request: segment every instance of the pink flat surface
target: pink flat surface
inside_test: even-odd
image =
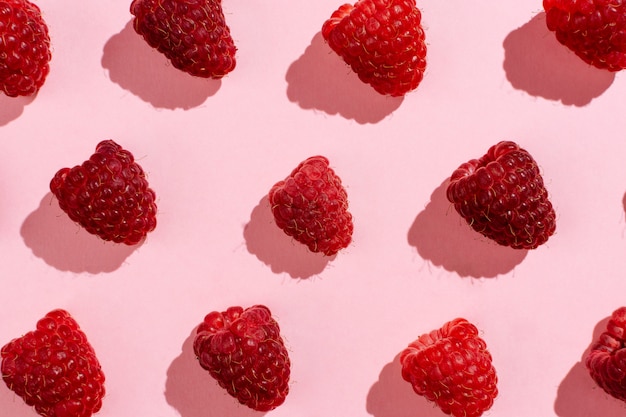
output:
[[[625,207],[626,178],[622,115],[626,85],[624,76],[590,68],[558,43],[546,29],[540,1],[464,2],[420,1],[429,50],[427,72],[420,87],[402,99],[382,97],[361,82],[321,40],[321,25],[340,4],[336,1],[224,0],[223,6],[238,49],[238,68],[221,81],[195,79],[176,70],[132,31],[128,1],[39,0],[54,45],[50,77],[35,99],[0,97],[0,240],[2,292],[1,345],[33,328],[37,320],[54,307],[68,309],[87,334],[107,374],[107,395],[99,416],[211,417],[260,415],[234,403],[198,366],[191,351],[191,335],[206,313],[236,305],[266,304],[278,319],[293,362],[291,391],[284,405],[266,414],[278,417],[360,416],[388,417],[443,416],[401,380],[397,355],[411,340],[461,315],[477,325],[493,356],[501,392],[488,416],[583,417],[625,415],[626,406],[597,389],[581,364],[582,357],[612,311],[625,303],[626,239]],[[461,162],[480,156],[499,140],[515,140],[538,160],[557,215],[557,234],[534,252],[502,248],[471,232],[445,199],[446,179]],[[85,161],[100,140],[111,138],[130,150],[141,163],[158,198],[158,228],[136,249],[105,243],[81,230],[60,211],[47,186],[57,169]],[[309,253],[274,227],[265,194],[302,160],[317,153],[325,155],[346,186],[355,223],[354,243],[331,259]],[[0,416],[33,417],[35,413],[0,383]]]

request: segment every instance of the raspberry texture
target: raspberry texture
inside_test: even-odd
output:
[[[451,176],[447,191],[447,199],[453,203],[455,208],[474,230],[502,245],[518,249],[534,249],[546,242],[556,229],[555,212],[550,200],[537,164],[530,154],[512,141],[503,141],[491,147],[483,157],[462,164]]]
[[[95,153],[83,163],[72,168],[61,168],[51,180],[50,189],[58,200],[60,208],[73,220],[85,228],[88,232],[96,235],[105,240],[132,245],[139,243],[150,232],[156,228],[156,207],[154,191],[150,188],[143,169],[134,160],[133,155],[112,140],[104,140],[97,145]]]
[[[587,63],[596,67],[612,71],[618,71],[626,68],[626,2],[619,0],[544,0],[543,5],[546,15],[546,23],[549,30],[554,32],[558,41],[567,47]]]
[[[100,410],[105,392],[104,384],[105,378],[93,348],[76,322],[67,311],[59,309],[50,312],[37,322],[36,329],[11,341],[3,347],[0,352],[2,359],[1,367],[2,377],[7,386],[44,417],[88,417]]]
[[[425,34],[421,24],[421,12],[416,6],[415,0],[359,0],[353,5],[345,4],[338,8],[322,26],[322,35],[332,50],[342,57],[363,82],[369,84],[382,95],[401,96],[417,88],[423,78],[426,65],[426,53]]]
[[[400,355],[403,379],[410,383],[416,393],[435,403],[445,413],[457,417],[478,417],[491,407],[498,394],[496,372],[492,362],[492,357],[487,348],[485,341],[479,337],[477,328],[465,319],[458,318],[444,324],[440,329],[422,335],[408,346]]]
[[[238,306],[231,307],[223,312],[214,311],[208,314],[198,328],[194,341],[194,351],[202,367],[233,397],[246,406],[258,411],[269,411],[283,404],[289,392],[290,360],[277,323],[266,306],[256,305],[245,309]]]
[[[610,395],[622,401],[626,401],[626,307],[620,307],[612,313],[605,331],[600,336],[598,340],[594,342],[589,352],[585,359],[585,365],[593,380],[606,392]]]
[[[328,158],[321,156],[313,156],[300,163],[286,179],[275,184],[269,192],[269,199],[273,215],[277,226],[300,243],[307,245],[312,252],[319,252],[329,256],[335,255],[338,251],[347,247],[352,239],[353,227],[352,216],[348,210],[347,194],[340,179],[329,165]]]
[[[43,85],[49,72],[49,62],[51,58],[49,31],[38,6],[26,0],[3,0],[0,4],[0,88],[8,97],[27,96],[35,94]]]
[[[225,20],[220,0],[134,0],[129,8],[135,17],[133,21],[134,30],[152,47],[164,54],[176,68],[198,77],[220,79],[236,67],[236,48]]]

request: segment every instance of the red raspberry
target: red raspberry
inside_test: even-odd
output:
[[[220,0],[133,0],[130,7],[131,13],[135,16],[133,25],[136,32],[143,37],[148,44],[162,53],[171,61],[174,67],[198,77],[219,79],[234,69],[236,64],[235,56],[236,50],[229,28],[226,24]]]
[[[12,97],[33,95],[42,87],[49,72],[49,61],[51,60],[50,43],[48,28],[42,16],[39,7],[27,0],[4,0],[0,5],[0,87],[6,95]]]
[[[224,313],[215,311],[208,314],[198,328],[194,342],[194,351],[201,365],[227,392],[241,403],[257,411],[269,411],[283,404],[289,391],[290,361],[279,327],[268,308],[262,305],[256,305],[246,309],[238,306],[228,308]]]
[[[496,371],[492,364],[492,356],[488,351],[484,340],[479,337],[477,328],[465,319],[458,318],[444,324],[442,328],[423,335],[413,342],[401,353],[402,378],[411,384],[416,393],[437,404],[444,413],[457,417],[478,417],[491,407],[498,393]]]
[[[614,311],[607,325],[606,329],[592,346],[590,351],[585,360],[586,367],[594,381],[605,391],[612,396],[622,401],[626,401],[626,307],[621,307]]]
[[[146,235],[156,227],[156,214],[155,193],[149,186],[143,170],[134,160],[133,155],[112,140],[106,140],[99,143],[94,154],[80,165],[71,168],[61,168],[50,182],[50,189],[57,198],[61,209],[74,221],[80,224],[90,233],[97,235],[105,240],[132,245],[139,243]]]
[[[328,256],[332,256],[350,244],[353,231],[352,215],[348,211],[347,193],[342,185],[341,180],[329,166],[329,160],[322,156],[313,156],[300,163],[286,179],[275,184],[269,192],[269,199],[276,224],[288,235],[308,246],[312,252],[320,252]]]
[[[347,63],[363,82],[370,84],[376,91],[383,95],[402,96],[418,87],[423,77],[426,66],[426,54],[425,35],[421,23],[421,12],[416,6],[415,0],[359,0],[353,5],[345,4],[335,11],[322,27],[322,35],[332,49]]]
[[[447,198],[453,203],[455,208],[474,230],[502,245],[518,249],[533,249],[546,242],[555,231],[555,214],[537,164],[530,154],[513,142],[503,141],[491,147],[483,157],[477,160],[473,159],[463,164],[453,172],[447,190]]]
[[[557,40],[575,53],[588,64],[611,71],[617,71],[626,68],[626,3],[621,0],[610,1],[606,0],[544,0],[543,5],[546,15],[546,23],[549,30],[555,32]]]
[[[54,310],[38,321],[35,330],[13,340],[4,346],[0,352],[2,358],[1,369],[2,377],[7,386],[44,417],[88,417],[100,410],[105,392],[104,384],[105,378],[98,360],[92,347],[74,319],[65,310]]]

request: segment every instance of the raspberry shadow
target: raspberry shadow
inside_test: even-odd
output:
[[[24,111],[25,107],[34,101],[36,95],[24,97],[9,97],[4,94],[0,93],[0,126],[4,126],[20,117]]]
[[[7,385],[3,381],[0,385],[0,410],[2,410],[2,416],[19,417],[37,417],[38,415],[32,407],[28,405],[17,395],[12,391],[8,389]]]
[[[208,372],[199,365],[193,350],[193,345],[196,329],[194,329],[182,345],[182,350],[179,356],[175,358],[168,369],[165,390],[165,396],[167,403],[178,411],[181,417],[260,417],[267,413],[255,411],[241,404],[218,385]]]
[[[34,255],[58,270],[79,273],[87,272],[93,274],[112,272],[118,269],[134,251],[140,247],[142,243],[132,246],[105,241],[96,236],[89,233],[80,226],[72,221],[60,208],[56,199],[51,193],[47,193],[41,201],[39,207],[28,216],[23,223],[20,231],[25,243],[32,251]]]
[[[384,366],[380,374],[377,382],[371,387],[367,397],[366,407],[368,413],[375,417],[440,417],[444,415],[438,407],[424,398],[416,394],[409,383],[403,380],[401,373],[400,353],[392,361]]]
[[[620,417],[626,415],[626,404],[614,398],[609,395],[593,381],[584,363],[586,356],[590,351],[593,344],[605,330],[610,317],[606,317],[594,327],[592,339],[582,355],[580,361],[575,364],[567,374],[559,386],[554,406],[555,412],[559,417],[586,417],[591,416],[614,417]]]
[[[310,44],[299,58],[291,64],[286,74],[286,80],[288,84],[287,93],[288,99],[306,110],[316,110],[324,112],[330,115],[339,115],[347,119],[352,119],[361,124],[374,123],[381,121],[399,107],[403,101],[403,97],[388,97],[380,94],[367,84],[361,81],[351,69],[325,42],[320,31],[313,38]]]
[[[533,96],[540,97],[554,101],[559,101],[566,105],[585,106],[609,88],[615,77],[615,73],[599,69],[587,64],[566,47],[558,42],[554,33],[550,32],[547,27],[545,13],[536,14],[528,23],[511,32],[505,39],[503,43],[505,55],[503,66],[508,80],[514,88],[524,91]]]
[[[408,233],[408,244],[416,248],[423,259],[434,265],[456,273],[462,277],[487,278],[493,278],[499,275],[508,273],[526,257],[528,251],[502,246],[475,232],[455,210],[451,203],[447,200],[446,191],[448,184],[448,178],[431,194],[431,200],[422,212],[418,214]]]
[[[320,274],[325,268],[329,262],[335,259],[336,255],[331,257],[318,253],[311,252],[307,247],[288,236],[276,225],[272,214],[268,197],[264,196],[253,210],[251,214],[249,223],[244,227],[244,236],[248,251],[257,257],[260,261],[269,266],[274,273],[287,273],[293,278],[305,279]]]
[[[195,77],[173,67],[164,55],[149,46],[140,35],[135,32],[131,20],[119,33],[111,37],[104,46],[101,64],[108,73],[111,81],[157,108],[174,109],[180,108],[186,110],[202,105],[207,98],[216,94],[221,85],[221,80],[217,80]]]

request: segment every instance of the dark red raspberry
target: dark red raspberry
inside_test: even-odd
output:
[[[543,5],[546,15],[546,21],[548,29],[554,32],[558,41],[566,46],[587,63],[611,71],[617,71],[626,68],[626,2],[619,0],[544,0]]]
[[[47,26],[41,14],[39,7],[27,0],[2,0],[0,4],[0,87],[6,95],[12,97],[33,95],[42,87],[49,72],[49,61],[51,60],[50,39]]]
[[[359,0],[353,5],[345,4],[335,11],[322,27],[322,35],[332,49],[347,63],[363,82],[370,84],[380,94],[394,96],[403,96],[408,92],[417,88],[422,80],[426,66],[426,54],[425,35],[421,23],[421,12],[416,6],[415,0]]]
[[[464,163],[452,174],[447,190],[447,198],[453,203],[455,208],[474,230],[502,245],[518,249],[533,249],[546,242],[556,229],[555,213],[536,162],[529,153],[513,142],[503,141],[491,147],[483,157]]]
[[[104,384],[105,378],[93,348],[88,341],[86,336],[69,313],[63,310],[53,310],[38,322],[35,330],[13,340],[4,346],[1,351],[2,362],[1,367],[2,377],[7,386],[44,417],[88,417],[100,410],[105,392]]]
[[[162,53],[171,61],[173,66],[194,76],[219,79],[234,69],[236,65],[235,55],[236,49],[229,28],[226,24],[220,0],[133,0],[130,9],[134,17],[134,30],[141,35],[149,45]]]
[[[585,360],[586,367],[594,381],[605,391],[610,395],[622,401],[626,401],[626,307],[621,307],[613,312],[605,330],[598,339],[592,346],[590,351]]]
[[[194,351],[201,365],[227,392],[241,403],[257,411],[269,411],[283,404],[289,392],[290,360],[277,323],[266,306],[256,305],[246,309],[238,306],[228,308],[224,313],[215,311],[208,314],[198,328],[194,342]]]
[[[442,411],[455,417],[478,417],[491,407],[498,394],[496,372],[492,362],[492,357],[487,348],[485,341],[479,337],[477,328],[465,319],[458,318],[445,324],[439,329],[423,335],[413,342],[401,353],[402,378],[411,384],[415,392],[438,405]]]
[[[287,235],[291,236],[299,242],[305,244],[313,252],[320,252],[329,256],[333,255],[350,244],[352,238],[353,228],[352,216],[348,210],[347,194],[340,179],[329,165],[328,159],[322,156],[313,156],[300,163],[286,179],[275,184],[269,192],[269,200],[276,223]]]
[[[99,236],[104,240],[133,245],[138,243],[151,231],[156,228],[156,211],[155,194],[149,185],[143,170],[134,160],[133,155],[112,140],[106,140],[99,143],[94,154],[80,165],[71,168],[61,168],[50,182],[50,189],[57,198],[61,209],[73,220],[85,228],[88,232]]]

